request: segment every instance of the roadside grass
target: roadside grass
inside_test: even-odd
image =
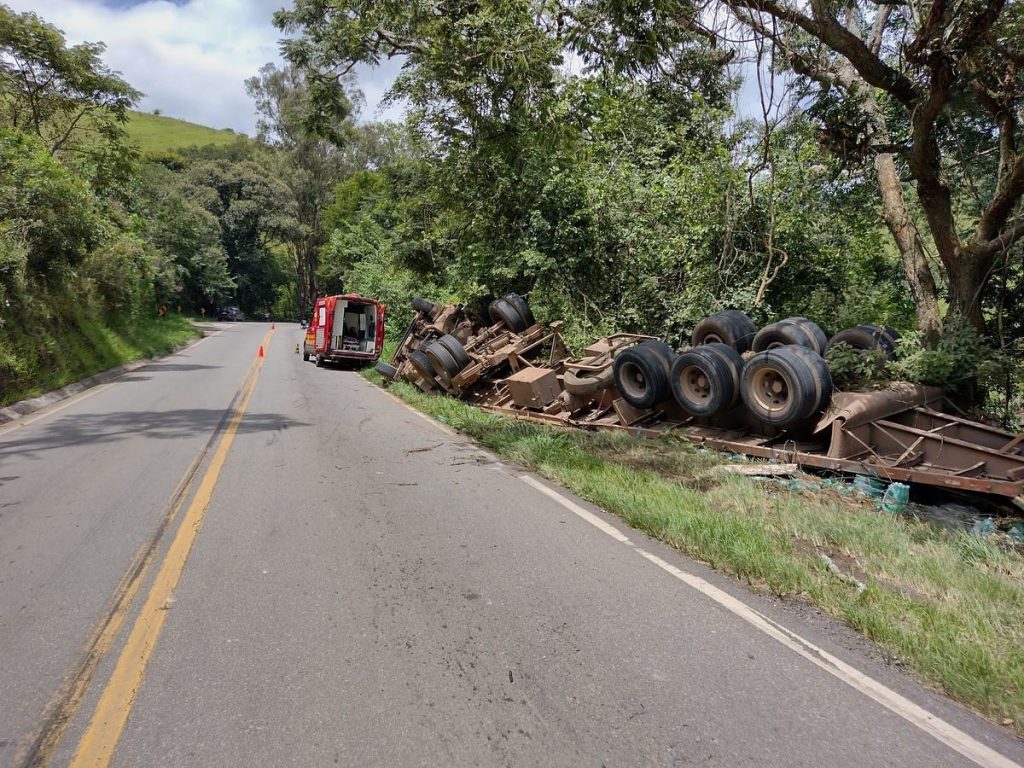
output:
[[[124,363],[168,353],[202,333],[194,326],[191,318],[179,315],[105,322],[91,315],[84,309],[73,309],[68,315],[54,318],[48,323],[20,329],[13,324],[0,340],[0,407],[50,391]]]
[[[700,449],[680,439],[642,439],[627,434],[564,429],[501,417],[447,397],[429,396],[403,382],[388,384],[388,389],[411,405],[471,437],[494,452],[556,482],[690,556],[780,597],[805,600],[875,640],[891,662],[907,665],[921,680],[1024,736],[1024,556],[985,539],[950,533],[925,523],[880,512],[871,502],[855,500],[835,492],[794,491],[779,485],[713,471],[730,460],[726,455]],[[382,385],[381,377],[371,369],[365,377]]]

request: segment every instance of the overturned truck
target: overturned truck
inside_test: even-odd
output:
[[[537,323],[524,297],[512,294],[492,302],[482,317],[459,305],[436,305],[422,298],[412,302],[416,312],[391,362],[377,365],[384,378],[408,380],[427,393],[444,393],[509,416],[580,428],[628,430],[644,436],[672,433],[714,449],[817,468],[878,477],[883,480],[918,483],[1002,497],[1024,509],[1024,433],[1016,435],[950,413],[952,405],[938,388],[902,383],[871,391],[835,391],[824,355],[830,346],[841,343],[860,350],[891,357],[899,337],[894,329],[870,324],[842,331],[829,339],[815,322],[796,316],[759,328],[741,311],[727,310],[702,320],[693,331],[690,347],[678,351],[655,337],[622,333],[598,339],[575,358],[563,342],[560,322]]]

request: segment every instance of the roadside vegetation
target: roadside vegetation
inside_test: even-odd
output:
[[[173,314],[160,318],[148,318],[108,324],[69,303],[51,315],[29,333],[15,327],[0,335],[0,370],[4,371],[0,384],[0,407],[50,391],[119,365],[140,359],[168,354],[201,334],[191,317]]]
[[[413,406],[465,434],[502,457],[549,478],[685,554],[782,598],[804,601],[841,620],[879,644],[892,663],[906,665],[920,680],[1024,736],[1024,626],[1020,621],[1024,598],[1024,553],[1017,549],[878,510],[873,501],[859,501],[835,491],[805,492],[720,471],[730,461],[726,455],[697,448],[677,438],[645,439],[621,433],[565,430],[491,414],[451,398],[427,395],[405,382],[389,383],[387,389]],[[383,385],[376,371],[365,372],[366,378]]]

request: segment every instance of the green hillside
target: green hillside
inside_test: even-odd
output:
[[[127,128],[131,141],[143,151],[175,150],[192,146],[219,145],[230,145],[241,135],[229,129],[215,129],[174,118],[146,113],[131,112]]]

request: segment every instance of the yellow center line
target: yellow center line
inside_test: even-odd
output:
[[[245,392],[229,421],[208,468],[155,577],[139,615],[133,626],[86,730],[79,742],[70,764],[71,768],[108,766],[112,760],[167,616],[169,603],[179,582],[189,555],[197,537],[228,454],[256,385],[264,358],[257,358],[253,365]],[[272,330],[267,332],[263,342],[264,352],[269,349]]]

